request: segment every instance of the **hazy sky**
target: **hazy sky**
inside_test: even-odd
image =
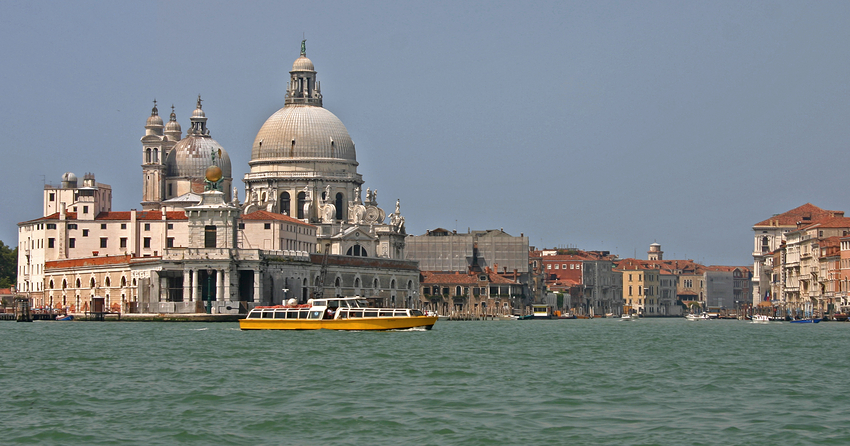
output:
[[[425,2],[183,1],[145,2],[0,2],[0,44],[2,48],[0,127],[6,190],[0,197],[0,240],[15,246],[18,222],[41,217],[43,182],[58,185],[64,172],[95,173],[97,181],[113,186],[113,210],[141,209],[141,136],[155,98],[166,121],[173,103],[185,134],[198,93],[202,95],[212,137],[229,153],[242,200],[252,141],[263,122],[283,105],[285,86],[303,36],[321,83],[325,107],[341,119],[354,140],[365,186],[379,190],[379,203],[390,212],[398,198],[411,235],[439,227],[458,230],[503,228],[512,235],[525,234],[536,247],[571,246],[645,258],[650,243],[660,242],[667,258],[689,258],[708,264],[750,264],[753,223],[809,202],[824,208],[850,211],[846,169],[850,132],[850,2],[687,2],[605,1],[489,2],[430,1]]]

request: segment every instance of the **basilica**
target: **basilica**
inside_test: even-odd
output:
[[[355,146],[342,122],[322,105],[321,87],[303,41],[300,54],[292,66],[282,107],[261,126],[251,148],[250,171],[244,176],[245,198],[240,202],[227,151],[211,137],[200,95],[184,137],[173,106],[167,123],[160,117],[156,100],[146,123],[142,142],[142,210],[118,211],[111,210],[112,187],[96,182],[94,174],[86,173],[81,184],[75,174],[65,173],[60,186],[45,185],[43,216],[19,224],[19,256],[18,293],[28,295],[35,307],[58,308],[73,312],[102,311],[149,313],[199,313],[240,314],[257,305],[279,304],[293,299],[302,302],[319,295],[359,295],[385,306],[418,307],[419,263],[405,259],[405,222],[397,200],[389,214],[378,203],[377,190],[363,189],[364,182],[357,169]]]

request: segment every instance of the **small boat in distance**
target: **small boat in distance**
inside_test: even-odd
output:
[[[685,316],[686,320],[691,321],[709,320],[710,316],[706,313],[694,314],[692,313]]]
[[[808,318],[806,319],[794,319],[789,322],[793,323],[818,323],[823,319],[817,318]]]
[[[767,323],[771,322],[771,320],[767,315],[755,314],[754,314],[751,319],[752,324],[753,323]]]
[[[73,315],[67,314],[63,315],[59,315],[54,318],[58,321],[72,321],[73,319]]]
[[[293,301],[290,305],[264,306],[256,307],[250,311],[246,318],[239,320],[241,330],[309,330],[320,329],[343,330],[393,330],[417,328],[431,329],[437,320],[438,316],[426,316],[421,311],[412,309],[368,307],[366,299],[358,297],[310,299],[306,305],[295,305]]]
[[[625,313],[621,315],[620,319],[623,321],[635,321],[639,320],[639,317],[637,313],[631,314]]]

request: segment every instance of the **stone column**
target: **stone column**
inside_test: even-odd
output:
[[[198,275],[198,270],[192,270],[192,277],[191,294],[190,301],[193,302],[198,301],[199,282]]]
[[[261,273],[260,269],[257,269],[253,271],[254,273],[254,292],[253,301],[258,303],[262,303],[262,288]]]
[[[183,274],[183,302],[191,301],[192,297],[192,279],[191,270],[184,269]]]
[[[224,301],[225,294],[224,291],[224,280],[225,270],[217,270],[216,275],[216,301]]]
[[[223,270],[224,274],[223,281],[224,281],[223,288],[222,297],[223,295],[223,300],[228,301],[232,301],[231,292],[231,276],[232,272],[229,268],[225,268],[227,269]]]

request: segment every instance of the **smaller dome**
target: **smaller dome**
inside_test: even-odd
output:
[[[146,126],[162,126],[163,122],[162,118],[158,114],[158,109],[156,105],[156,100],[154,100],[154,105],[151,112],[151,116],[146,120]]]
[[[174,106],[172,104],[172,111],[170,115],[170,120],[165,126],[165,130],[168,132],[182,132],[182,129],[180,125],[177,121],[176,114],[174,110]]]
[[[294,63],[291,71],[315,71],[314,66],[311,60],[304,55],[302,55],[297,59],[296,59]]]
[[[165,125],[165,130],[169,132],[182,132],[182,129],[179,123],[175,120],[171,120]]]
[[[192,116],[192,118],[205,118],[205,113],[201,108],[197,108],[193,111]]]
[[[231,162],[229,156],[216,141],[208,136],[199,136],[193,135],[185,138],[177,143],[168,155],[166,162],[166,175],[170,177],[186,177],[200,180],[206,177],[208,167],[213,163],[221,168],[222,176],[226,178],[231,178]],[[212,153],[216,154],[214,162],[212,157]]]
[[[62,175],[62,181],[65,182],[77,182],[78,178],[77,177],[74,173],[70,172],[67,172]]]
[[[161,126],[163,125],[163,121],[161,117],[157,115],[152,115],[147,119],[146,126]]]

